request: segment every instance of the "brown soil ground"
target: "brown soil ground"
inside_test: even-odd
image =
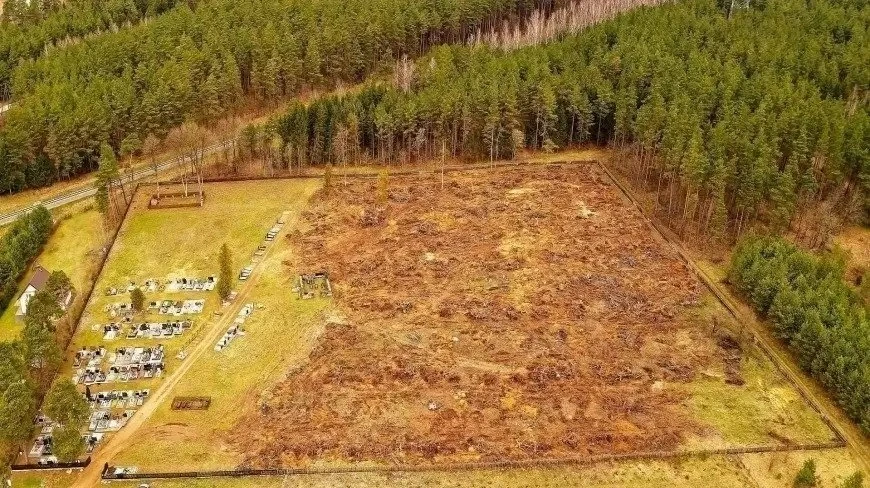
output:
[[[686,434],[701,432],[683,404],[684,397],[674,385],[691,381],[701,369],[725,362],[730,355],[707,332],[710,326],[689,320],[704,290],[689,269],[654,236],[638,212],[625,201],[596,165],[448,172],[442,190],[438,175],[390,177],[388,203],[376,204],[377,182],[355,179],[317,196],[304,216],[305,226],[295,235],[306,270],[328,270],[335,290],[336,313],[306,364],[291,372],[231,434],[235,449],[248,454],[245,464],[260,467],[300,465],[318,459],[411,463],[544,458],[676,448]]]

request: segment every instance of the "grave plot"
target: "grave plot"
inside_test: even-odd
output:
[[[72,380],[74,384],[92,385],[134,381],[140,379],[161,378],[165,368],[165,349],[162,344],[155,347],[135,347],[119,348],[107,356],[105,346],[96,350],[84,349],[78,352],[74,361],[74,370]]]
[[[36,436],[30,444],[29,450],[25,452],[28,463],[33,463],[46,466],[47,465],[57,464],[60,460],[55,456],[53,448],[54,432],[59,425],[49,418],[42,414],[38,414],[35,420],[34,425],[38,432]],[[103,440],[104,432],[96,432],[92,429],[82,435],[82,442],[85,448],[83,457],[91,454],[98,444]]]
[[[207,410],[211,403],[211,397],[203,396],[194,397],[190,396],[181,396],[179,397],[175,397],[172,402],[172,410]]]
[[[332,289],[327,272],[320,272],[311,274],[303,274],[299,275],[293,291],[298,293],[299,298],[304,299],[314,298],[315,296],[324,297],[332,297]]]
[[[117,431],[126,424],[138,408],[142,406],[150,394],[150,389],[132,390],[113,390],[103,391],[91,394],[89,387],[85,394],[91,409],[91,414],[87,429],[89,433],[103,433]]]
[[[214,352],[222,352],[235,338],[246,335],[244,325],[249,316],[254,312],[254,303],[248,303],[243,307],[227,330],[214,347]]]
[[[104,290],[104,294],[108,297],[128,294],[137,288],[141,289],[144,293],[156,293],[163,292],[167,293],[180,292],[206,292],[213,291],[217,284],[217,279],[214,275],[203,278],[184,276],[182,277],[173,277],[163,280],[152,278],[145,279],[142,283],[131,282],[126,284],[109,287]]]
[[[303,217],[303,230],[294,237],[303,270],[329,270],[337,313],[331,315],[312,353],[248,410],[227,437],[245,465],[264,467],[304,465],[312,461],[414,463],[520,460],[681,448],[688,445],[737,445],[740,441],[699,416],[690,403],[714,389],[724,395],[723,409],[757,424],[762,437],[776,444],[765,432],[775,430],[799,437],[786,418],[764,419],[742,402],[747,386],[740,386],[731,337],[721,327],[714,337],[706,290],[676,255],[665,247],[595,165],[566,168],[531,168],[450,173],[442,189],[438,178],[419,176],[391,177],[387,205],[375,203],[375,181],[356,180],[333,190],[330,197],[316,196]],[[761,411],[783,411],[776,393],[757,399]],[[814,413],[799,398],[785,408],[811,417]],[[762,379],[794,394],[768,367]]]
[[[204,205],[206,194],[200,181],[186,184],[157,184],[155,192],[150,194],[148,204],[148,209],[169,209],[189,207],[200,207]]]

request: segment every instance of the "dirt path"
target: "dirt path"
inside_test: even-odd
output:
[[[725,287],[698,265],[690,252],[686,250],[676,237],[647,215],[643,208],[630,191],[602,164],[601,166],[616,185],[644,216],[650,224],[672,248],[676,250],[693,270],[706,284],[721,302],[735,317],[742,326],[746,327],[760,347],[765,350],[778,367],[792,382],[821,415],[826,418],[846,443],[864,474],[870,476],[870,443],[860,430],[835,403],[828,393],[815,381],[806,375],[794,360],[790,352],[771,334],[770,329],[761,322],[753,311],[749,309]]]
[[[479,360],[460,355],[454,355],[457,365],[464,368],[476,369],[482,371],[500,374],[511,374],[517,372],[517,368],[494,362]],[[398,334],[392,333],[380,333],[385,338],[396,342],[400,344],[418,349],[434,359],[438,359],[439,355],[435,352],[426,348],[422,345]],[[369,329],[368,333],[379,333]]]
[[[190,350],[179,368],[165,379],[147,401],[121,430],[112,436],[91,458],[91,464],[83,470],[73,486],[75,488],[89,488],[99,484],[103,468],[106,463],[111,464],[112,459],[130,445],[138,431],[171,394],[175,387],[193,365],[202,355],[211,350],[214,344],[231,324],[240,310],[248,300],[248,296],[260,277],[263,264],[276,247],[273,243],[259,262],[255,264],[249,279],[238,290],[238,296],[230,307],[224,310],[224,315],[207,327],[201,340]],[[283,239],[291,226],[287,225],[274,240]]]

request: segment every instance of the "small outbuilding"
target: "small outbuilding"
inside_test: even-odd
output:
[[[50,273],[41,266],[37,266],[31,279],[24,291],[18,300],[18,315],[21,316],[26,315],[28,305],[31,298],[37,293],[45,288],[50,275]]]

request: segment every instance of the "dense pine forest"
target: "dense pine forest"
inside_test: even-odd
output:
[[[83,37],[141,21],[145,17],[159,14],[179,3],[175,0],[66,0],[62,2],[58,0],[31,1],[23,0],[5,0],[0,27],[0,100],[9,99],[12,72],[20,61],[38,58],[46,49],[75,42]]]
[[[818,207],[836,208],[839,215],[859,219],[865,216],[870,188],[870,117],[868,111],[870,11],[860,2],[776,1],[729,13],[711,0],[697,0],[635,11],[553,44],[510,51],[480,47],[442,47],[410,67],[404,67],[393,86],[374,84],[351,96],[328,96],[308,105],[296,104],[255,137],[248,133],[246,140],[259,141],[272,164],[287,168],[304,164],[343,163],[365,157],[395,164],[451,156],[478,159],[512,158],[521,148],[550,151],[588,141],[623,147],[622,170],[656,195],[660,212],[679,230],[690,229],[710,238],[739,233],[759,221],[781,231]],[[270,141],[276,136],[281,144],[275,149]]]
[[[844,282],[844,263],[832,256],[818,257],[802,251],[784,239],[751,237],[745,240],[735,251],[729,276],[731,283],[742,292],[762,315],[772,321],[777,335],[787,343],[796,355],[802,367],[823,383],[832,393],[847,413],[866,433],[870,434],[870,317],[867,306],[857,293]]]
[[[19,64],[11,85],[18,105],[10,112],[0,136],[0,187],[5,193],[42,185],[96,168],[103,141],[119,153],[136,151],[148,135],[160,137],[187,119],[206,123],[249,100],[274,101],[308,88],[357,82],[398,58],[416,59],[396,65],[394,84],[373,83],[350,96],[326,96],[309,105],[297,104],[257,136],[258,153],[278,168],[373,158],[383,162],[404,163],[447,157],[499,159],[513,157],[521,148],[549,151],[591,141],[624,149],[620,170],[655,195],[659,213],[683,234],[698,234],[708,239],[740,234],[760,222],[776,231],[792,227],[815,245],[841,221],[829,222],[832,212],[851,220],[866,218],[870,178],[870,119],[868,112],[870,14],[861,1],[762,2],[738,9],[734,3],[694,0],[638,10],[548,44],[511,50],[479,44],[441,47],[419,59],[432,45],[472,40],[480,30],[509,31],[537,8],[550,13],[569,1],[481,0],[477,2],[365,2],[361,0],[309,2],[216,0],[195,5],[181,4],[152,21],[92,38]]]
[[[394,59],[404,55],[416,57],[438,43],[466,41],[481,31],[522,23],[535,9],[547,12],[567,4],[570,0],[318,0],[211,0],[183,3],[146,23],[85,39],[62,49],[54,49],[35,59],[21,61],[11,74],[11,96],[15,104],[5,117],[5,126],[0,136],[0,188],[4,193],[39,186],[95,169],[101,144],[107,141],[116,152],[136,150],[149,134],[161,138],[186,119],[206,123],[252,99],[274,101],[307,88],[329,88],[340,82],[357,83],[382,66],[391,66]]]

